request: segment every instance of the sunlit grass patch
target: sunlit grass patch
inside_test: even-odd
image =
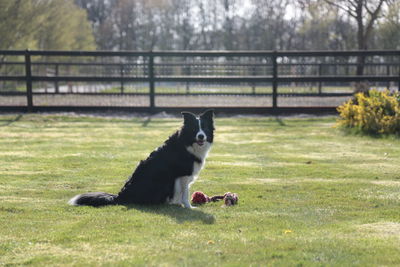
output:
[[[358,226],[358,230],[362,233],[368,235],[384,239],[391,238],[399,239],[400,242],[400,223],[398,222],[376,222],[378,223],[363,224]]]
[[[75,194],[92,191],[117,192],[136,166],[139,160],[143,159],[181,125],[180,118],[114,118],[67,115],[24,115],[0,115],[0,251],[0,265],[32,265],[36,266],[103,265],[197,266],[334,265],[338,266],[361,265],[400,265],[399,221],[400,189],[400,140],[395,138],[380,138],[346,135],[334,128],[335,118],[280,118],[256,117],[216,118],[215,144],[210,153],[206,166],[191,191],[200,190],[211,196],[229,191],[239,193],[239,205],[227,208],[220,202],[210,203],[191,210],[166,205],[154,206],[114,206],[99,208],[67,206],[66,202]]]

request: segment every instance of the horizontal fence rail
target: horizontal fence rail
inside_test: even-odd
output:
[[[156,97],[160,95],[171,96],[175,94],[157,92],[157,84],[170,83],[186,83],[186,95],[210,94],[190,92],[189,84],[195,83],[240,84],[244,83],[250,85],[253,89],[252,93],[233,92],[219,94],[252,95],[256,96],[271,96],[271,107],[267,110],[275,112],[288,107],[281,107],[278,100],[282,97],[314,96],[329,97],[341,97],[353,95],[349,92],[321,92],[322,83],[377,82],[389,87],[393,82],[400,91],[400,50],[366,51],[142,51],[30,51],[10,50],[0,52],[0,82],[24,83],[24,90],[0,90],[0,96],[26,95],[26,110],[33,111],[40,107],[33,100],[36,96],[50,94],[64,96],[71,93],[59,92],[60,83],[82,82],[91,83],[120,83],[120,92],[112,92],[108,94],[143,95],[148,97],[148,103],[140,108],[152,111],[157,110]],[[298,92],[279,92],[279,85],[294,83],[319,83],[318,93]],[[124,91],[124,86],[129,83],[142,83],[147,85],[143,92],[130,93]],[[33,90],[35,83],[52,83],[55,91],[51,93]],[[256,93],[256,84],[272,88],[261,93]],[[80,92],[75,94],[98,96],[107,94],[98,92]],[[79,105],[71,105],[68,109],[78,109]],[[243,108],[239,102],[234,108]],[[317,110],[321,110],[320,106],[311,106]],[[52,107],[50,102],[46,107]],[[214,97],[219,93],[213,93]]]

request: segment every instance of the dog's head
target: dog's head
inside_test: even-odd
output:
[[[214,116],[214,110],[208,110],[196,117],[193,113],[187,112],[182,112],[183,117],[184,119],[184,123],[181,131],[181,135],[184,140],[186,146],[192,146],[203,147],[204,145],[208,145],[212,144],[214,136],[214,124],[213,120]]]

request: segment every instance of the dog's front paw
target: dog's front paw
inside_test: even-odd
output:
[[[171,205],[173,205],[182,206],[183,204],[181,199],[177,198],[172,198],[168,200],[167,199],[167,203]]]
[[[168,204],[173,205],[182,205],[182,202],[176,201],[169,201]]]
[[[185,203],[183,204],[185,208],[192,209],[194,209],[197,208],[191,205],[189,204],[191,203]]]

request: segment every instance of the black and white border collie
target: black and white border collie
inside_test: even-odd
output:
[[[147,159],[140,162],[135,170],[117,195],[102,192],[88,193],[81,194],[74,197],[68,202],[71,205],[82,205],[93,206],[137,204],[158,204],[167,203],[181,205],[187,208],[191,208],[189,197],[189,187],[194,182],[205,163],[205,160],[213,142],[214,134],[213,110],[208,110],[198,117],[189,112],[182,112],[184,120],[183,126],[171,136],[159,147],[150,154]]]

